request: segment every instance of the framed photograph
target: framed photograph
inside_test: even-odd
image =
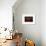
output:
[[[35,24],[35,15],[31,14],[23,14],[22,17],[22,24]]]

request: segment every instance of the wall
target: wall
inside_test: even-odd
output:
[[[6,27],[10,29],[12,29],[12,8],[13,4],[17,1],[15,0],[0,0],[0,27]]]
[[[41,34],[42,46],[46,46],[46,0],[41,0]]]
[[[36,46],[41,46],[41,0],[23,0],[23,2],[21,3],[22,4],[17,7],[17,9],[13,9],[14,10],[14,19],[15,19],[14,25],[15,24],[15,29],[17,29],[18,31],[23,33],[24,38],[28,38],[28,39],[31,39],[35,41],[36,44]],[[25,24],[22,24],[22,16],[23,14],[35,14],[35,24],[34,25],[33,24],[32,25],[31,24],[27,24],[25,25]],[[16,8],[16,7],[13,7]],[[15,5],[14,5],[15,6]]]

